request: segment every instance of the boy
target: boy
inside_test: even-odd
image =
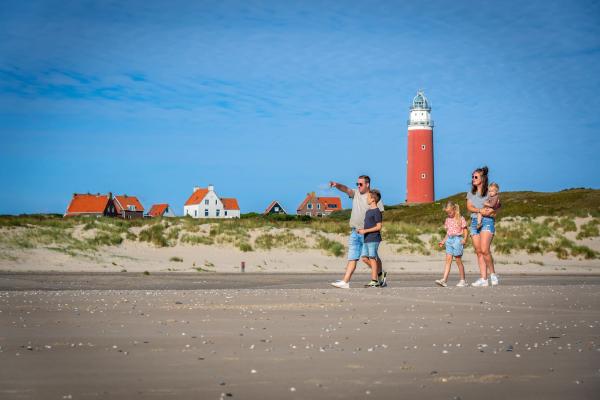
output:
[[[366,213],[364,223],[364,228],[358,230],[358,233],[364,235],[364,246],[362,254],[363,260],[371,267],[371,281],[364,287],[380,287],[382,286],[378,277],[378,268],[377,264],[378,252],[378,248],[382,240],[381,234],[382,224],[382,214],[377,205],[381,198],[381,194],[378,190],[374,189],[369,192],[367,200],[369,207]]]
[[[488,187],[488,195],[487,199],[484,203],[484,208],[489,208],[495,211],[500,208],[500,199],[498,194],[499,190],[499,185],[493,181]],[[483,217],[481,213],[477,213],[477,229],[481,229],[482,225],[482,221]]]

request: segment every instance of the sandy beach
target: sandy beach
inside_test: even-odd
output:
[[[150,280],[167,282],[164,290],[149,289],[142,275],[130,281],[117,290],[93,290],[109,278],[80,274],[81,289],[69,290],[77,279],[68,274],[47,275],[19,274],[3,274],[0,283],[10,282],[13,289],[0,291],[0,324],[4,327],[0,340],[0,397],[13,399],[146,398],[258,399],[305,398],[399,398],[471,399],[476,398],[596,398],[600,390],[600,302],[598,277],[530,277],[508,276],[503,286],[492,288],[447,288],[424,287],[433,276],[417,275],[384,289],[329,290],[325,275],[295,275],[289,279],[296,288],[285,287],[285,274],[259,274],[213,275],[212,285],[223,289],[172,290],[181,274],[145,276]],[[53,283],[49,290],[38,290],[40,282]]]

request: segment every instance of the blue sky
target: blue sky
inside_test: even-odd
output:
[[[159,2],[7,1],[0,16],[0,164],[0,213],[64,212],[73,192],[111,192],[137,195],[146,207],[158,202],[169,202],[179,214],[194,185],[214,184],[219,195],[238,198],[243,212],[262,211],[274,198],[293,211],[309,191],[333,195],[324,185],[331,179],[352,184],[360,173],[370,174],[388,204],[398,204],[405,199],[407,115],[417,89],[423,88],[433,107],[437,199],[465,190],[472,169],[486,163],[503,190],[553,191],[571,187],[600,187],[600,95],[600,3],[583,1],[444,1],[410,2],[269,1]]]

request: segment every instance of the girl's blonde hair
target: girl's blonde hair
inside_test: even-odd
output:
[[[456,222],[460,225],[461,220],[460,207],[458,204],[451,201],[448,201],[444,209],[445,210],[451,209],[454,210],[454,218]]]

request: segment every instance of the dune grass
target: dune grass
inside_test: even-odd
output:
[[[345,252],[344,239],[335,239],[336,235],[346,236],[349,231],[348,222],[350,210],[343,210],[328,217],[311,219],[305,216],[244,214],[241,219],[215,220],[197,220],[189,217],[125,220],[114,218],[93,218],[87,217],[63,218],[59,215],[0,216],[0,228],[5,231],[0,237],[1,249],[30,249],[42,247],[72,255],[93,253],[106,246],[117,246],[125,242],[146,242],[158,247],[174,246],[179,243],[195,245],[230,245],[242,251],[267,250],[275,248],[304,249],[312,246],[297,233],[302,229],[304,235],[308,232],[310,243],[332,255],[340,256]],[[509,254],[519,251],[535,254],[553,253],[560,258],[576,258],[591,259],[600,258],[600,254],[580,242],[600,236],[600,190],[574,189],[554,193],[506,192],[501,194],[503,206],[497,218],[498,226],[493,245],[498,254]],[[464,214],[465,193],[460,193],[432,204],[409,206],[387,206],[384,215],[383,239],[400,253],[429,254],[433,251],[440,251],[437,244],[444,234],[442,226],[445,217],[442,208],[446,201],[452,200],[460,204]],[[592,217],[578,228],[573,217]]]

